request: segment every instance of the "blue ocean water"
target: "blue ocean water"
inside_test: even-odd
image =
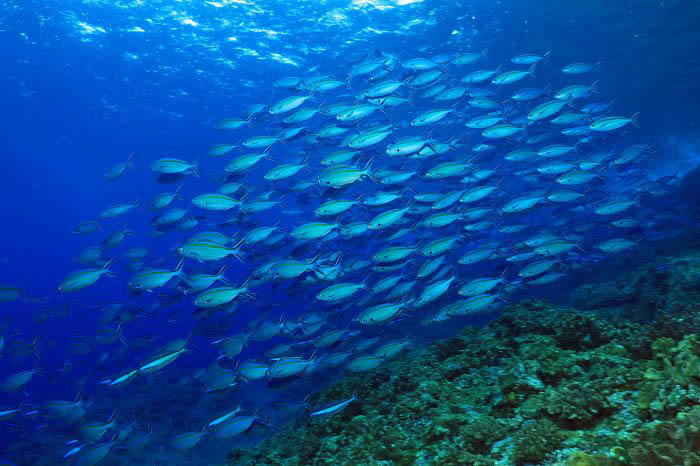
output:
[[[238,144],[255,135],[278,135],[284,126],[266,110],[236,132],[215,129],[223,118],[243,117],[251,104],[271,105],[290,95],[308,95],[309,89],[288,90],[273,85],[280,77],[328,75],[343,82],[337,89],[313,92],[312,107],[356,101],[357,94],[375,83],[363,75],[345,81],[353,65],[393,59],[386,78],[407,82],[396,94],[413,101],[344,126],[351,132],[389,123],[395,131],[380,145],[366,148],[356,161],[359,168],[372,158],[374,169],[424,172],[440,162],[457,161],[499,171],[499,197],[474,204],[495,209],[522,195],[545,196],[555,188],[551,177],[524,180],[538,163],[509,164],[502,156],[545,130],[539,125],[481,155],[472,149],[485,138],[464,126],[470,118],[509,107],[504,116],[520,128],[535,104],[511,105],[514,90],[548,85],[553,94],[569,84],[596,84],[593,96],[571,102],[571,111],[591,102],[614,103],[603,114],[628,117],[640,111],[637,123],[582,144],[570,161],[610,152],[600,165],[601,177],[579,190],[589,197],[573,204],[582,210],[557,209],[551,204],[504,221],[503,214],[488,214],[494,224],[450,249],[442,277],[465,281],[504,273],[514,288],[511,300],[533,295],[561,300],[577,278],[601,263],[624,267],[624,262],[594,248],[604,240],[622,237],[651,252],[654,244],[674,242],[674,234],[692,225],[692,188],[684,199],[674,190],[680,177],[697,167],[697,110],[700,70],[697,48],[700,7],[688,1],[562,2],[451,2],[403,0],[273,1],[1,1],[0,32],[4,68],[0,98],[4,114],[1,137],[3,214],[0,282],[21,288],[24,296],[2,303],[0,381],[36,366],[39,370],[24,387],[3,391],[0,410],[21,406],[22,414],[9,418],[0,456],[19,464],[58,464],[109,441],[118,427],[155,431],[146,448],[133,454],[115,447],[104,460],[117,463],[142,459],[197,464],[219,464],[231,442],[207,435],[207,454],[194,458],[171,448],[173,436],[201,428],[240,402],[248,415],[260,407],[260,424],[265,424],[273,400],[302,398],[343,371],[312,372],[284,387],[266,387],[265,381],[241,382],[223,394],[209,394],[201,375],[218,357],[214,341],[284,319],[284,336],[248,345],[240,356],[224,362],[233,371],[239,359],[271,362],[266,352],[280,342],[295,345],[285,356],[311,357],[318,334],[308,335],[298,319],[317,311],[328,315],[323,331],[348,328],[348,346],[365,337],[400,338],[411,332],[418,344],[455,330],[419,324],[428,314],[459,298],[454,284],[447,295],[379,330],[348,323],[363,307],[357,296],[331,307],[314,298],[329,283],[307,283],[303,277],[282,283],[256,283],[234,312],[199,312],[178,281],[140,296],[128,293],[125,251],[138,246],[149,248],[147,267],[173,269],[181,257],[175,249],[197,231],[217,230],[240,239],[253,228],[277,224],[286,234],[279,244],[244,249],[243,263],[228,257],[227,279],[240,286],[261,264],[289,257],[307,261],[321,254],[326,265],[367,260],[385,245],[424,245],[433,239],[460,234],[458,229],[415,231],[392,243],[381,230],[352,239],[337,234],[300,246],[287,234],[302,223],[316,221],[314,210],[324,201],[412,187],[402,193],[407,203],[414,192],[446,192],[460,188],[459,177],[434,181],[422,179],[387,187],[366,178],[344,191],[322,193],[315,187],[296,193],[290,181],[271,183],[262,178],[276,164],[295,163],[310,154],[312,162],[291,179],[314,181],[324,168],[320,158],[341,147],[343,136],[321,141],[304,138],[271,146],[269,157],[236,179],[251,198],[268,193],[283,204],[258,214],[220,213],[195,208],[190,199],[221,187],[224,166],[243,151],[210,158],[206,152],[217,143]],[[542,287],[518,287],[517,266],[504,265],[520,240],[548,231],[582,246],[566,252],[557,269],[570,277]],[[184,201],[173,201],[199,224],[191,231],[154,236],[151,221],[159,212],[138,211],[102,222],[102,229],[84,237],[73,233],[74,227],[112,205],[140,201],[144,208],[156,194],[180,187]],[[74,258],[84,247],[99,246],[106,235],[122,227],[128,218],[132,234],[103,258],[119,257],[112,267],[114,274],[76,293],[60,293],[56,288],[68,274],[95,264],[76,264]],[[467,97],[443,103],[419,96],[431,86],[412,87],[410,78],[422,72],[402,65],[421,56],[432,60],[446,86],[493,90],[497,108],[479,110]],[[454,138],[460,145],[434,159],[402,160],[386,157],[385,145],[399,137],[422,136],[427,129],[440,144]],[[635,216],[643,225],[625,232],[575,229],[600,220],[592,211],[604,202],[621,198],[641,204]],[[172,339],[192,337],[186,353],[160,373],[140,376],[124,387],[110,389],[105,382],[139,367]],[[460,79],[473,70],[527,69],[510,62],[518,53],[546,54],[530,76],[501,88],[489,83],[466,86]],[[149,164],[166,156],[197,163],[199,177],[187,174],[171,183],[160,182]],[[72,423],[45,414],[46,401],[73,399],[83,392],[85,417]],[[454,263],[468,250],[496,239],[499,258],[467,269]],[[430,108],[452,108],[457,112],[439,125],[415,128],[409,122]],[[117,424],[92,442],[80,435],[86,421],[106,421],[117,408]],[[653,144],[653,155],[615,166],[614,158],[632,144]],[[340,225],[369,220],[383,209],[356,207],[340,216]],[[134,167],[112,182],[103,180],[102,171],[132,155]],[[339,280],[373,285],[385,275],[366,267]],[[572,77],[560,68],[574,62],[600,63],[599,69]],[[125,342],[98,343],[100,334],[121,323]],[[459,53],[485,51],[478,64],[456,65],[450,62]],[[430,282],[418,280],[411,292],[392,301],[414,302]],[[220,269],[187,257],[184,272]],[[334,117],[318,115],[304,124],[312,134]],[[498,235],[505,223],[528,224],[525,232]],[[421,255],[401,269],[407,279],[425,259]],[[488,321],[492,315],[459,318],[460,326]],[[82,444],[81,452],[63,461],[63,454]],[[412,230],[425,213],[417,212],[407,227]],[[221,220],[239,217],[232,227],[219,227]],[[236,437],[237,442],[255,442],[257,435]],[[550,142],[577,141],[556,136]],[[114,439],[126,443],[127,431]]]

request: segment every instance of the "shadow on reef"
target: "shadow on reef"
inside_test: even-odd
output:
[[[679,189],[680,195],[685,199],[693,202],[697,205],[700,205],[700,165],[689,172],[682,178]]]
[[[445,464],[486,465],[564,464],[568,465],[700,465],[700,342],[695,334],[700,328],[700,254],[694,253],[664,260],[665,267],[645,266],[612,281],[578,287],[572,297],[578,308],[555,306],[535,299],[511,306],[485,328],[465,328],[460,335],[398,358],[373,372],[347,377],[310,400],[315,404],[349,398],[356,389],[359,400],[331,417],[319,419],[304,416],[252,449],[234,449],[229,456],[232,464],[257,465],[441,465]]]

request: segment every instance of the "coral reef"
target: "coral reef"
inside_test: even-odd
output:
[[[570,466],[607,465],[700,465],[700,341],[694,333],[700,326],[700,254],[665,260],[671,267],[646,266],[613,281],[579,287],[574,296],[575,307],[565,307],[532,300],[508,307],[485,328],[466,327],[458,336],[399,357],[368,373],[348,376],[311,398],[313,405],[349,397],[357,390],[359,400],[333,416],[320,419],[304,416],[252,449],[234,449],[229,456],[232,464],[257,465],[436,465],[448,464],[483,465],[556,464]],[[620,312],[606,312],[616,306],[624,309]]]

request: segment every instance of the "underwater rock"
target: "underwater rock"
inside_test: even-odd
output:
[[[542,419],[537,421],[531,421],[520,430],[516,435],[514,439],[515,448],[513,454],[513,462],[516,464],[524,464],[531,463],[540,464],[547,456],[551,452],[558,449],[565,437],[558,427],[551,421],[547,419]]]
[[[656,317],[658,313],[678,312],[688,308],[698,309],[700,301],[700,254],[689,253],[679,257],[660,257],[654,263],[641,266],[612,280],[599,283],[582,285],[573,291],[571,301],[576,308],[587,310],[605,310],[610,312],[614,309],[621,310],[623,316],[636,321],[648,321]]]
[[[674,420],[649,423],[634,432],[628,439],[623,447],[630,464],[646,466],[667,465],[700,465],[700,412],[700,407],[696,406],[686,412],[678,414]]]
[[[652,343],[653,359],[647,362],[644,374],[645,383],[641,384],[637,399],[640,409],[653,412],[655,418],[667,418],[674,415],[685,406],[689,406],[700,403],[700,345],[697,335],[693,334],[687,336],[681,341],[677,343],[672,339],[667,337],[658,338]]]
[[[547,414],[561,424],[571,429],[578,429],[590,426],[598,419],[608,416],[612,407],[605,396],[594,389],[593,385],[577,382],[573,382],[567,385],[556,388],[550,388],[543,394],[543,402],[546,407]]]
[[[336,415],[321,419],[303,417],[251,449],[231,451],[231,463],[247,465],[367,465],[518,464],[611,465],[700,464],[700,356],[700,342],[694,332],[700,329],[700,313],[694,312],[693,285],[665,279],[666,286],[653,286],[660,302],[668,303],[670,295],[678,296],[680,305],[666,308],[647,322],[632,322],[616,313],[593,312],[531,300],[505,308],[499,317],[483,328],[466,327],[459,335],[400,356],[371,372],[349,376],[311,397],[312,405],[348,398],[357,389],[358,400]],[[629,309],[649,304],[646,293],[635,293]]]
[[[593,348],[609,342],[613,339],[617,331],[613,325],[591,313],[585,313],[573,308],[559,308],[540,301],[528,300],[511,308],[492,324],[495,328],[495,334],[500,338],[539,334],[552,335],[555,339],[557,346],[566,349]]]

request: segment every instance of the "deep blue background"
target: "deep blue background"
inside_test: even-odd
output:
[[[488,48],[489,64],[506,63],[516,53],[551,51],[551,69],[577,59],[590,62],[603,61],[599,87],[604,101],[614,97],[619,114],[640,112],[644,140],[658,142],[659,158],[654,162],[659,174],[685,171],[697,164],[697,111],[700,94],[700,5],[687,1],[476,1],[448,2],[432,0],[406,5],[377,2],[351,5],[347,0],[293,2],[219,2],[220,8],[206,2],[68,1],[0,0],[0,44],[2,71],[0,75],[0,194],[2,201],[2,227],[0,231],[0,283],[20,284],[26,278],[28,291],[36,295],[53,295],[62,277],[81,267],[70,260],[83,246],[98,245],[105,233],[83,239],[71,233],[76,224],[96,217],[104,207],[141,198],[145,204],[152,195],[175,188],[157,184],[147,166],[152,160],[166,155],[193,161],[213,145],[227,139],[212,128],[219,118],[240,116],[249,104],[273,102],[287,93],[272,90],[272,83],[281,76],[332,73],[344,76],[348,55],[369,50],[385,50],[405,58]],[[102,278],[99,288],[85,290],[79,297],[60,297],[57,303],[76,302],[84,309],[123,297],[127,273],[117,278]],[[36,330],[28,317],[40,307],[17,301],[1,306],[0,312],[31,340]],[[132,151],[137,168],[115,182],[104,182],[102,172],[108,165],[125,160]],[[148,215],[138,215],[131,226],[138,235],[126,239],[126,246],[154,246],[146,222]],[[220,162],[203,158],[199,167],[203,176],[196,190],[185,184],[185,199],[200,193],[205,177],[218,169]],[[69,335],[80,329],[81,321],[52,320],[46,335]],[[106,232],[123,224],[121,219],[105,221]],[[61,397],[72,397],[72,387],[59,387]],[[244,130],[228,138],[235,142],[252,132]],[[183,335],[169,326],[162,331]]]

